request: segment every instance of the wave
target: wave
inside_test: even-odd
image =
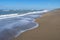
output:
[[[21,14],[21,15],[16,13],[16,14],[3,15],[0,15],[0,40],[10,40],[14,37],[16,37],[20,35],[22,33],[28,30],[29,30],[33,29],[39,26],[38,25],[36,22],[34,22],[35,19],[43,15],[39,15],[42,14],[45,12],[49,12],[46,10],[43,11],[39,11],[26,13],[25,14]]]

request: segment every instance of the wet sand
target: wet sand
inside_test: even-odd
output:
[[[13,39],[14,40],[60,40],[60,10],[56,10],[49,12],[46,14],[45,14],[40,18],[36,19],[36,22],[39,23],[39,27],[29,31],[27,31],[23,33],[19,36],[18,37]]]

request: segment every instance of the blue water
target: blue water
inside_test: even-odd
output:
[[[22,16],[18,14],[9,15],[5,15],[4,17],[4,15],[0,15],[0,40],[13,40],[11,39],[20,35],[20,34],[28,30],[34,29],[34,28],[38,27],[38,24],[35,22],[34,21],[35,19],[41,17],[43,13],[44,12],[40,13],[33,13],[33,12],[30,14],[27,13],[27,15],[25,15],[26,13],[23,15],[22,13]]]

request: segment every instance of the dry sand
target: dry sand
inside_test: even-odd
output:
[[[43,17],[36,19],[36,23],[37,21],[39,23],[39,27],[35,29],[22,33],[21,35],[14,39],[15,40],[60,40],[60,10],[53,10],[55,11],[48,12],[48,13],[43,15]]]

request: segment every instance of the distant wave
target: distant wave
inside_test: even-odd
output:
[[[22,33],[28,30],[34,29],[34,28],[38,27],[38,24],[35,22],[34,21],[35,19],[41,16],[43,16],[41,15],[45,12],[49,12],[46,10],[41,11],[31,12],[23,14],[20,15],[16,13],[17,14],[12,14],[4,15],[0,15],[0,40],[10,40],[14,37],[16,37],[20,35]]]
[[[41,11],[31,12],[19,15],[18,13],[13,14],[1,15],[0,14],[0,19],[10,18],[19,16],[23,16],[31,14],[37,14],[35,13],[41,14],[39,13],[47,12],[49,10],[45,10]]]

